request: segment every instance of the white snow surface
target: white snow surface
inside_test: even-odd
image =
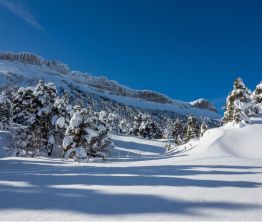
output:
[[[190,114],[198,116],[208,117],[216,119],[220,118],[219,114],[210,110],[197,108],[192,106],[193,103],[171,99],[163,95],[170,103],[159,103],[132,97],[137,93],[142,91],[131,89],[121,85],[114,81],[106,79],[105,77],[99,77],[93,76],[87,73],[83,73],[78,71],[74,71],[60,72],[45,65],[37,65],[22,63],[17,61],[1,60],[0,58],[0,87],[5,86],[22,86],[35,85],[38,79],[42,79],[46,82],[52,82],[56,85],[57,89],[63,88],[66,93],[71,90],[67,84],[71,84],[75,87],[79,87],[83,92],[92,93],[109,98],[117,102],[127,105],[148,109],[173,111],[173,112],[185,115]],[[117,93],[117,90],[124,91],[126,96]],[[112,90],[110,91],[106,89],[111,86]]]
[[[165,220],[261,220],[262,210],[262,153],[261,148],[262,116],[252,119],[252,124],[241,128],[231,127],[224,127],[208,130],[199,141],[191,141],[186,145],[176,148],[175,155],[165,155],[164,150],[165,142],[155,140],[151,141],[127,136],[112,135],[116,148],[113,152],[113,156],[104,161],[100,160],[94,160],[87,163],[78,163],[41,157],[37,158],[29,158],[7,157],[0,159],[0,220],[29,220],[33,221],[46,220],[80,220],[84,221],[97,220],[125,221],[144,220],[150,220],[154,221]],[[0,147],[8,146],[6,132],[0,132]]]

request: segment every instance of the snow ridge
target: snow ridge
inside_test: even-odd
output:
[[[67,65],[57,61],[48,61],[37,55],[30,53],[17,53],[7,52],[5,53],[0,53],[0,88],[4,89],[12,87],[18,87],[22,86],[35,85],[39,79],[43,79],[46,82],[54,82],[60,92],[72,91],[72,87],[79,92],[86,93],[91,93],[108,98],[123,104],[145,109],[170,111],[178,114],[187,115],[191,114],[193,115],[218,119],[220,117],[216,112],[215,107],[205,100],[203,106],[203,100],[200,105],[197,103],[190,103],[172,99],[159,93],[148,90],[136,90],[120,85],[115,81],[109,80],[105,77],[98,77],[90,75],[90,74],[77,71],[71,71]]]

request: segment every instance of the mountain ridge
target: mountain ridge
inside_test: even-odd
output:
[[[126,105],[155,110],[164,110],[187,115],[192,114],[198,116],[216,118],[220,118],[214,105],[205,99],[201,99],[191,102],[186,102],[172,99],[167,96],[160,93],[149,90],[137,90],[124,86],[113,80],[110,80],[103,76],[99,77],[83,72],[77,71],[71,71],[67,65],[55,60],[46,60],[36,54],[24,52],[23,53],[3,52],[0,55],[0,81],[2,82],[1,87],[16,87],[32,85],[36,83],[39,79],[43,79],[47,81],[51,81],[55,83],[61,91],[69,91],[71,86],[85,92],[92,93],[109,98]]]

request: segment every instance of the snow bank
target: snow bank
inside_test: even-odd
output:
[[[262,159],[262,117],[260,116],[255,118],[251,118],[252,123],[244,127],[240,128],[232,126],[226,126],[209,130],[204,134],[195,150],[191,152],[192,156],[194,151],[198,155],[203,155],[207,157],[211,157],[231,156],[239,158],[250,159]]]

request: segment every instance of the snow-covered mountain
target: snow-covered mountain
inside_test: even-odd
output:
[[[84,100],[90,95],[94,95],[100,98],[107,98],[118,103],[139,108],[153,110],[161,110],[170,111],[177,114],[184,115],[188,115],[190,114],[202,117],[209,117],[212,119],[216,119],[220,118],[214,105],[204,99],[200,99],[193,102],[186,102],[172,99],[162,94],[148,90],[135,90],[119,84],[115,81],[109,80],[105,77],[98,77],[90,75],[90,74],[77,71],[71,71],[67,65],[57,61],[49,61],[45,60],[39,56],[29,53],[19,53],[5,52],[0,54],[0,90],[8,88],[32,85],[35,85],[38,80],[42,79],[47,82],[54,82],[59,92],[67,92],[72,95],[77,99]]]

